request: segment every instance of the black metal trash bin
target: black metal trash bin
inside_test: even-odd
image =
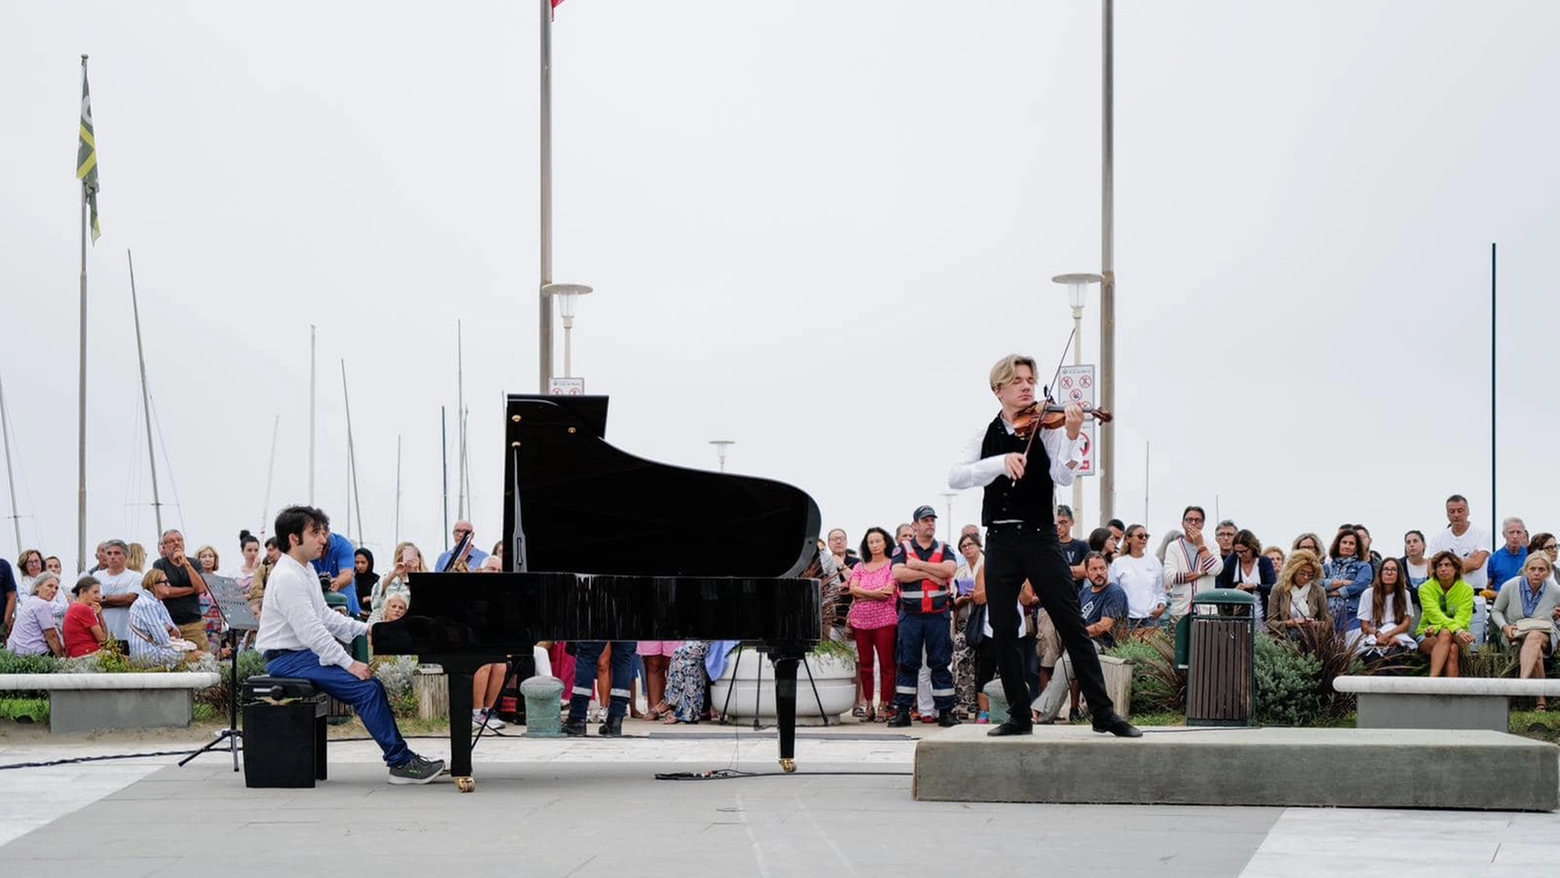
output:
[[[1202,592],[1192,597],[1190,615],[1182,620],[1178,631],[1177,658],[1183,659],[1187,674],[1187,692],[1186,705],[1188,726],[1249,726],[1255,723],[1255,680],[1254,657],[1257,619],[1255,598],[1249,593],[1234,589],[1217,589]]]
[[[309,679],[256,676],[245,681],[242,688],[243,710],[243,757],[246,786],[256,788],[313,788],[317,780],[326,780],[326,738],[328,699]]]

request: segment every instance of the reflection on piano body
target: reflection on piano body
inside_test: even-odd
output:
[[[507,399],[505,454],[505,573],[412,574],[410,613],[399,621],[374,626],[375,654],[414,654],[448,673],[452,773],[463,790],[471,789],[471,726],[462,720],[472,711],[472,675],[479,666],[526,653],[541,640],[742,640],[764,644],[773,658],[782,766],[793,769],[797,662],[821,635],[821,594],[814,572],[821,516],[808,494],[777,481],[688,469],[642,460],[604,441],[607,397],[511,396]]]

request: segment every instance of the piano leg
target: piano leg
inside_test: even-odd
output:
[[[780,765],[787,774],[795,771],[796,708],[797,690],[797,665],[801,656],[800,652],[776,649],[772,653],[775,675],[776,706],[779,738]]]
[[[467,794],[475,789],[471,760],[472,728],[469,718],[473,709],[473,673],[469,671],[462,672],[450,671],[447,676],[450,728],[450,747],[451,757],[449,770],[459,791]]]

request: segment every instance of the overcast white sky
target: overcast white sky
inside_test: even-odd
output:
[[[307,499],[308,325],[320,326],[318,504],[345,519],[346,445],[339,359],[348,367],[367,544],[382,550],[393,542],[396,436],[404,437],[402,537],[442,547],[439,406],[456,407],[455,319],[463,319],[475,520],[484,543],[501,536],[501,392],[537,389],[537,3],[210,3],[11,3],[0,31],[0,371],[12,420],[23,542],[72,561],[75,554],[78,188],[73,176],[80,53],[88,53],[101,168],[103,237],[90,253],[88,545],[114,535],[154,543],[124,250],[134,249],[150,382],[190,544],[216,543],[230,566],[241,526],[260,531],[273,416],[281,421],[271,508]],[[867,0],[833,3],[568,0],[554,24],[555,279],[593,284],[575,327],[575,371],[613,400],[608,439],[648,459],[714,469],[713,438],[734,438],[730,469],[792,482],[817,498],[827,526],[891,526],[940,496],[954,451],[995,412],[984,377],[995,358],[1015,349],[1055,363],[1071,323],[1052,274],[1099,269],[1099,6],[1091,2]],[[1148,527],[1158,536],[1193,501],[1251,527],[1269,544],[1363,520],[1390,551],[1405,528],[1442,526],[1445,495],[1466,493],[1477,523],[1490,521],[1489,243],[1500,242],[1501,514],[1525,515],[1532,530],[1560,528],[1554,473],[1553,252],[1560,225],[1554,84],[1560,80],[1560,5],[1549,2],[1125,2],[1117,3],[1116,38],[1117,515],[1143,518],[1145,442],[1153,444]],[[1085,315],[1084,359],[1098,353],[1097,298]],[[977,520],[979,491],[954,499],[956,523]]]

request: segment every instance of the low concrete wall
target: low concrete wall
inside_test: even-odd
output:
[[[146,689],[136,690],[80,689],[76,690],[55,690],[50,693],[50,730],[55,733],[71,733],[106,729],[185,728],[193,722],[193,691],[189,689]]]
[[[1503,695],[1427,695],[1360,693],[1357,697],[1356,726],[1361,729],[1402,729],[1483,730],[1506,732],[1510,727],[1510,697]]]
[[[965,725],[922,738],[916,750],[914,796],[923,801],[1170,804],[1470,809],[1550,811],[1560,808],[1560,748],[1547,743],[1489,731],[1349,729],[1251,729],[1195,728],[1146,729],[1143,739],[1121,739],[1095,734],[1086,726],[1037,727],[1035,735],[989,738],[984,727]],[[1414,771],[1383,782],[1383,765],[1416,766]]]

